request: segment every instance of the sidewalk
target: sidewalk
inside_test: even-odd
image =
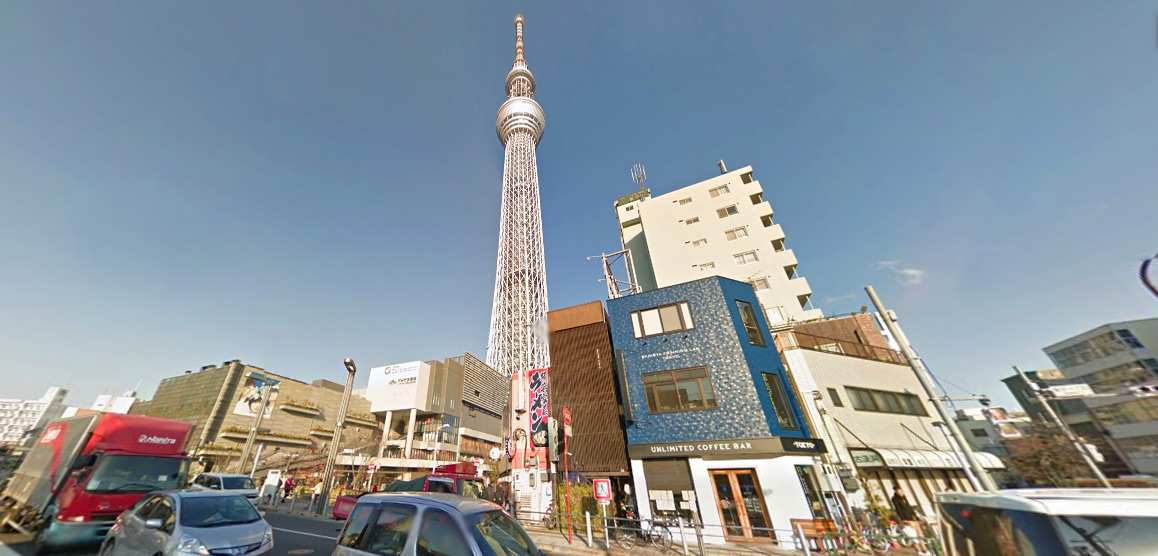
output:
[[[610,550],[604,548],[604,538],[593,533],[593,546],[587,546],[585,530],[576,530],[571,544],[567,544],[566,533],[523,523],[524,528],[538,547],[549,554],[564,555],[615,555],[640,554],[650,556],[683,556],[683,546],[679,543],[673,544],[672,548],[666,551],[661,551],[643,544],[637,544],[629,550],[624,550],[613,543]],[[781,556],[798,555],[803,553],[765,543],[704,545],[704,556]],[[688,544],[688,556],[699,556],[699,546],[694,544]]]

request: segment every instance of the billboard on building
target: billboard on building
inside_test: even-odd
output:
[[[429,366],[421,360],[371,368],[365,396],[371,403],[371,412],[393,411],[415,408],[425,410],[425,387],[428,382]]]
[[[548,368],[528,370],[529,414],[529,425],[531,445],[537,448],[544,448],[548,446],[548,422],[550,415],[549,384]]]
[[[255,417],[260,410],[262,399],[264,383],[260,380],[260,376],[249,374],[245,378],[240,391],[240,395],[234,405],[233,414],[249,417]],[[279,392],[275,389],[271,395],[263,418],[270,418]]]

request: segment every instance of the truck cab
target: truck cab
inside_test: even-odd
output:
[[[42,551],[65,547],[101,543],[119,513],[135,505],[147,492],[179,488],[186,483],[188,460],[184,453],[184,444],[191,426],[183,422],[129,415],[100,414],[54,421],[48,425],[4,491],[5,522],[17,529],[36,532],[36,547]]]

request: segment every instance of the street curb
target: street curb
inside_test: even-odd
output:
[[[4,543],[0,543],[0,556],[22,556],[22,555]]]

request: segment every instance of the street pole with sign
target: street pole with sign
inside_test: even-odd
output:
[[[333,475],[334,467],[339,450],[340,442],[352,389],[353,380],[356,372],[356,365],[352,359],[346,357],[344,364],[348,374],[342,399],[337,416],[328,456],[322,478],[323,486],[317,510],[319,515],[324,515],[333,483]]]
[[[1098,467],[1092,455],[1087,448],[1056,413],[1047,399],[1043,397],[1037,384],[1032,382],[1024,372],[1017,366],[1012,367],[1024,382],[1037,402],[1041,406],[1052,421],[1063,433],[1082,457],[1084,461],[1100,484],[1106,488],[1113,488],[1106,477]]]

